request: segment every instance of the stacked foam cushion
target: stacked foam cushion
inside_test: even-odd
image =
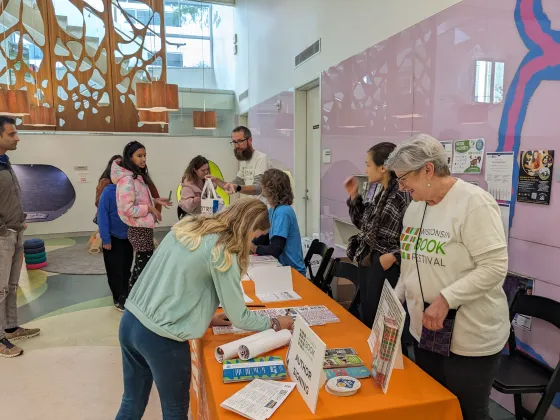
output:
[[[37,270],[43,268],[47,265],[47,260],[45,246],[43,240],[36,238],[32,239],[24,241],[24,254],[26,265],[27,270]]]

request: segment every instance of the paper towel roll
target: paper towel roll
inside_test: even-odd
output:
[[[270,336],[265,336],[253,341],[242,343],[238,349],[238,355],[242,360],[246,360],[257,357],[263,354],[289,344],[292,336],[291,332],[288,330],[282,330]]]
[[[216,347],[215,352],[215,358],[219,363],[223,363],[223,360],[226,360],[238,357],[238,350],[239,346],[268,336],[272,336],[277,333],[272,329],[268,329],[259,333],[245,337],[223,345]]]

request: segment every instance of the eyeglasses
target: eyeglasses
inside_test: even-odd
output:
[[[404,186],[406,181],[406,177],[411,173],[415,171],[409,171],[403,175],[402,176],[397,178],[397,181],[400,186]]]
[[[242,144],[248,140],[248,138],[247,138],[240,140],[236,141],[234,140],[230,141],[230,144],[233,146],[241,145]]]

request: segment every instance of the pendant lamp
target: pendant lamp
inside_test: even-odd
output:
[[[53,108],[47,107],[40,105],[32,106],[30,110],[30,115],[23,117],[23,125],[35,127],[56,127],[56,120],[54,110]]]
[[[0,95],[0,114],[8,116],[17,117],[22,117],[30,114],[30,104],[29,99],[28,92],[23,90],[8,90],[2,89]]]
[[[140,111],[160,112],[179,111],[178,85],[172,84],[168,84],[162,81],[154,81],[150,83],[136,83],[136,108]]]
[[[201,130],[215,130],[217,126],[217,118],[216,111],[193,111],[193,125],[194,129]]]
[[[165,125],[169,124],[169,116],[168,112],[155,112],[140,110],[139,113],[139,122],[148,125]]]

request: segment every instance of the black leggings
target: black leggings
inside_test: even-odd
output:
[[[394,288],[398,281],[400,274],[400,266],[395,264],[385,272],[379,260],[381,255],[379,252],[374,252],[371,256],[369,265],[364,265],[360,264],[359,271],[360,305],[360,319],[368,328],[372,328],[380,299],[385,279],[389,281],[390,285]]]
[[[418,342],[413,340],[415,359],[416,364],[433,378],[455,395],[459,400],[464,420],[490,420],[489,411],[490,394],[495,376],[499,369],[501,357],[500,352],[494,355],[481,357],[469,357],[461,356],[451,353],[449,358],[436,353],[418,348]]]
[[[130,280],[130,287],[132,288],[152,256],[154,251],[154,229],[137,227],[129,227],[128,232],[128,237],[136,254],[135,257],[132,273]]]

